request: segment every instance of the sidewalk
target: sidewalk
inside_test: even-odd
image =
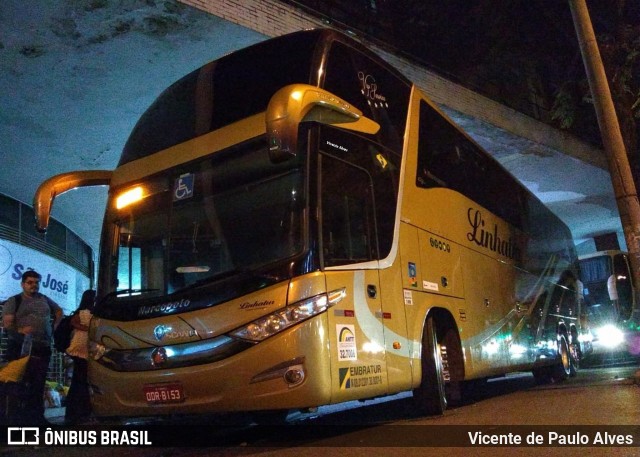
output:
[[[55,425],[64,425],[65,407],[60,407],[58,408],[45,408],[45,418],[50,422]],[[635,384],[640,386],[640,370],[637,370],[634,375],[632,379]]]

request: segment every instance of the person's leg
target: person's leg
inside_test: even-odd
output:
[[[28,363],[24,378],[25,390],[25,397],[23,403],[25,421],[29,424],[37,424],[45,422],[44,415],[44,394],[46,379],[51,354],[44,351],[37,354],[32,354]]]
[[[76,357],[72,357],[73,363],[71,382],[66,398],[65,421],[70,423],[74,423],[79,419],[80,415],[78,399],[79,399],[80,381],[81,375],[80,358]]]
[[[79,421],[89,417],[91,410],[90,397],[88,381],[88,363],[86,359],[78,358],[77,363],[78,374],[77,375],[77,390],[76,401],[78,405],[77,411]]]

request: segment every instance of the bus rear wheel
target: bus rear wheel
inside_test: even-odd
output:
[[[571,364],[569,377],[575,377],[579,368],[579,365],[582,358],[582,354],[581,345],[578,339],[578,335],[576,330],[572,328],[571,335],[571,344],[569,344],[569,351],[571,359],[570,358]]]
[[[557,362],[553,367],[551,376],[553,382],[561,382],[567,379],[571,375],[572,365],[572,358],[568,343],[564,335],[560,335],[558,343],[558,358]]]
[[[561,382],[565,380],[570,376],[575,376],[577,367],[571,352],[570,347],[566,339],[565,335],[558,335],[558,353],[554,364],[535,368],[532,370],[536,384],[541,385],[553,382]]]
[[[422,353],[421,357],[422,367],[422,378],[420,386],[413,390],[413,394],[414,402],[420,414],[427,415],[442,415],[446,409],[447,403],[445,389],[445,375],[443,365],[442,355],[438,343],[436,322],[432,315],[426,319],[422,340]]]

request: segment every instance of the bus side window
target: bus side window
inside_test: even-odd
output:
[[[563,272],[558,280],[558,284],[553,286],[552,297],[552,306],[554,306],[556,312],[563,316],[572,317],[577,316],[577,311],[578,300],[576,288],[576,279],[570,271]]]
[[[416,185],[422,188],[445,187],[460,193],[471,199],[518,228],[523,228],[522,214],[527,209],[528,201],[526,194],[520,187],[517,182],[498,162],[493,159],[478,145],[472,141],[425,102],[421,100]]]
[[[419,133],[418,156],[417,185],[424,188],[439,187],[448,187],[456,190],[457,178],[464,180],[459,174],[460,162],[460,155],[455,143],[455,132],[453,128],[430,109],[423,101],[421,107]]]
[[[532,329],[534,329],[536,334],[537,334],[540,324],[542,321],[545,314],[545,309],[547,304],[548,292],[544,290],[537,298],[534,304],[530,315],[531,319],[530,324]]]
[[[373,217],[372,186],[371,178],[365,170],[323,154],[322,159],[322,233],[323,251],[325,266],[354,263],[371,260],[375,255],[376,249],[374,223]]]

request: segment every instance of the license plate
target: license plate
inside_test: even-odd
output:
[[[165,384],[145,385],[143,389],[147,404],[153,405],[157,404],[178,403],[183,402],[185,399],[182,385],[178,383],[173,383],[169,384]]]

